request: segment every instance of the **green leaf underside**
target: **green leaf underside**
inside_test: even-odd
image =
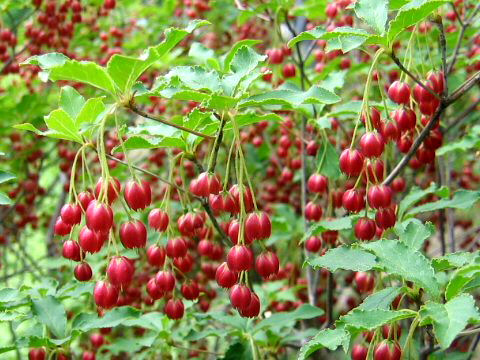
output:
[[[339,269],[357,271],[366,271],[371,269],[377,265],[375,256],[368,252],[361,249],[356,249],[345,246],[341,246],[328,251],[322,256],[317,256],[307,259],[307,263],[311,266],[318,269],[321,268],[326,268],[332,272],[334,272]]]
[[[402,243],[395,240],[388,240],[384,239],[374,242],[361,244],[364,249],[372,251],[377,256],[377,267],[381,268],[389,274],[397,275],[406,280],[414,282],[418,286],[422,287],[431,295],[435,298],[440,297],[440,285],[435,277],[433,268],[430,261],[420,252],[408,247]]]
[[[427,302],[420,310],[421,319],[420,324],[422,326],[429,324],[433,325],[435,336],[442,349],[447,349],[451,344],[455,338],[467,325],[471,319],[478,320],[479,316],[478,309],[476,308],[475,301],[471,295],[467,294],[462,294],[444,303]]]

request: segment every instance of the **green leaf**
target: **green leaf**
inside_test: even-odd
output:
[[[262,320],[254,327],[253,332],[256,332],[262,329],[267,327],[278,326],[291,326],[293,322],[300,320],[313,318],[318,317],[324,314],[324,311],[320,308],[308,304],[304,304],[296,309],[296,310],[289,312],[276,313],[267,318]]]
[[[105,104],[103,102],[103,97],[92,98],[88,99],[81,109],[77,116],[75,120],[75,125],[78,129],[82,124],[95,123],[99,119],[100,115],[104,115],[106,108]]]
[[[376,310],[378,309],[383,310],[389,310],[391,304],[396,297],[402,292],[402,288],[398,287],[389,287],[373,293],[366,298],[357,308],[361,310]]]
[[[449,300],[458,295],[462,292],[465,286],[471,281],[479,276],[480,272],[480,264],[469,264],[457,270],[447,285],[445,293],[445,299]]]
[[[425,212],[433,211],[441,209],[448,208],[463,209],[463,210],[471,208],[480,198],[480,191],[466,190],[463,189],[456,191],[451,199],[442,199],[437,201],[424,204],[414,208],[408,212],[408,215],[414,215]]]
[[[337,231],[342,230],[346,230],[352,228],[352,222],[350,217],[346,216],[344,217],[338,218],[331,220],[322,220],[312,225],[305,236],[307,238],[313,235],[319,235],[324,232],[330,230]]]
[[[65,309],[63,305],[53,296],[50,295],[46,297],[41,299],[32,299],[32,309],[33,313],[37,316],[40,322],[47,326],[48,329],[58,338],[63,338],[66,336],[66,332],[67,318]]]
[[[362,101],[358,101],[354,100],[346,103],[343,103],[335,107],[332,112],[331,112],[326,116],[330,117],[334,117],[342,115],[358,115],[360,112],[362,104]]]
[[[327,4],[327,0],[307,0],[303,1],[294,3],[296,4],[291,13],[296,16],[304,16],[307,18],[318,20],[324,20],[326,17],[326,12],[325,12]]]
[[[197,42],[195,42],[191,44],[189,51],[188,56],[192,57],[198,61],[206,63],[208,59],[210,59],[214,57],[215,56],[215,52],[211,49],[207,48],[206,46],[201,43]]]
[[[254,71],[260,63],[266,59],[266,56],[258,54],[251,47],[243,45],[236,51],[230,64],[230,71],[234,73],[223,76],[222,83],[223,89],[226,95],[235,96],[236,90],[241,88],[244,92],[252,81],[262,74],[258,71]],[[242,86],[243,80],[246,80],[247,84]]]
[[[9,205],[13,204],[12,200],[3,192],[0,191],[0,205]]]
[[[367,310],[356,308],[338,319],[337,324],[343,325],[348,329],[353,329],[361,331],[368,331],[373,330],[383,325],[396,322],[397,321],[417,316],[417,312],[407,309],[395,311],[391,310],[377,309]]]
[[[82,139],[77,129],[74,121],[67,112],[62,109],[56,109],[44,118],[45,122],[50,130],[54,132],[56,137],[80,143],[82,143]]]
[[[371,27],[380,35],[383,35],[385,31],[388,14],[388,0],[357,0],[354,7],[355,12],[358,17],[363,20]]]
[[[297,107],[303,104],[332,104],[340,101],[340,98],[334,93],[315,85],[305,92],[300,91],[286,90],[275,90],[252,96],[239,102],[239,108],[243,108],[253,106],[278,105],[285,105],[293,107]]]
[[[338,327],[334,329],[326,329],[321,331],[313,338],[304,345],[302,347],[298,355],[298,360],[305,360],[310,355],[322,348],[327,348],[332,351],[336,350],[341,344],[345,349],[349,347],[350,337],[350,333],[346,331],[343,327]]]
[[[4,183],[6,182],[17,178],[15,174],[11,173],[6,171],[0,170],[0,184]]]
[[[424,242],[435,233],[436,229],[434,225],[430,222],[426,222],[424,225],[419,219],[411,218],[401,223],[397,223],[394,229],[396,234],[399,236],[399,240],[409,247],[419,251],[423,246]]]
[[[441,257],[432,259],[432,265],[436,272],[443,271],[454,268],[457,268],[463,266],[468,263],[473,262],[474,258],[478,256],[478,252],[474,253],[466,252],[457,252],[455,253],[451,253]]]
[[[300,41],[309,40],[316,40],[320,39],[327,40],[327,44],[326,51],[331,51],[336,49],[340,49],[345,53],[361,46],[371,35],[363,29],[355,28],[345,26],[343,27],[339,27],[327,33],[323,28],[319,27],[301,33],[289,41],[287,46],[292,47]]]
[[[124,143],[125,149],[128,150],[147,149],[151,149],[165,147],[173,147],[183,149],[187,148],[185,142],[179,137],[166,137],[152,138],[148,138],[141,136],[130,136]],[[120,145],[115,147],[113,151],[116,152],[122,152],[123,150]]]
[[[324,175],[329,178],[330,181],[334,181],[338,179],[341,174],[339,162],[339,155],[337,151],[333,145],[328,141],[323,141],[322,152],[320,155],[321,166],[318,170],[319,173]]]
[[[141,311],[132,307],[122,306],[124,307],[115,308],[105,313],[104,317],[100,317],[95,313],[82,313],[76,316],[73,321],[72,326],[72,330],[79,330],[83,332],[86,332],[92,329],[114,327],[121,324],[125,321],[131,319],[135,319],[139,318],[142,313]]]
[[[470,129],[469,132],[456,141],[449,142],[436,150],[436,155],[441,156],[454,151],[460,151],[465,152],[475,148],[477,149],[480,148],[480,126],[477,125]]]
[[[70,86],[65,86],[61,88],[60,97],[60,106],[63,110],[69,114],[72,119],[75,119],[81,110],[85,103],[85,99],[79,94],[77,90]]]
[[[288,41],[287,46],[291,48],[292,47],[297,43],[301,41],[313,40],[317,40],[321,38],[326,32],[323,27],[318,26],[314,28],[314,29],[302,32],[290,40]]]
[[[55,67],[63,65],[69,58],[63,54],[59,53],[50,53],[42,55],[37,55],[30,57],[20,64],[23,65],[33,65],[40,66],[44,70],[48,70]]]
[[[444,304],[432,302],[428,302],[420,308],[420,313],[421,317],[420,326],[433,325],[435,336],[442,349],[447,349],[451,344],[459,333],[466,327],[470,320],[478,320],[480,315],[473,299],[472,295],[466,294],[461,294]]]
[[[306,260],[309,265],[316,269],[323,268],[327,268],[329,271],[334,272],[339,269],[357,271],[364,271],[372,269],[376,264],[375,256],[364,250],[351,248],[351,247],[342,246],[328,250],[323,256],[316,256]]]
[[[231,345],[230,345],[227,351],[224,356],[219,360],[253,360],[252,349],[248,344],[241,342],[237,342]]]
[[[265,114],[246,113],[244,114],[239,114],[234,118],[238,126],[241,127],[258,123],[264,121],[269,121],[278,122],[284,120],[278,115],[273,113]],[[233,127],[230,121],[223,129],[228,130],[233,128]]]
[[[227,54],[226,54],[224,62],[224,72],[228,72],[231,71],[231,64],[239,49],[245,46],[250,47],[251,47],[258,44],[262,42],[261,40],[251,39],[245,39],[239,41],[235,43]]]
[[[360,245],[365,249],[372,251],[377,257],[377,266],[381,268],[386,272],[393,275],[397,275],[401,277],[405,280],[411,281],[423,288],[436,299],[440,296],[440,289],[439,284],[435,276],[431,263],[424,255],[400,242],[393,240],[388,240],[385,239]]]
[[[427,189],[423,189],[416,187],[412,187],[407,195],[401,201],[399,205],[398,218],[402,220],[405,211],[424,197],[430,194],[435,193],[442,196],[445,189],[448,193],[448,188],[444,187],[440,188],[435,184],[431,184]]]
[[[398,35],[407,28],[420,22],[427,18],[429,15],[439,7],[449,2],[448,0],[417,0],[409,3],[400,8],[395,18],[391,21],[387,35],[388,43],[392,44]]]
[[[2,288],[4,289],[0,289],[0,303],[6,303],[14,301],[18,301],[22,299],[23,297],[19,291],[19,290],[11,288]]]
[[[39,135],[45,135],[44,132],[41,131],[34,127],[32,124],[28,123],[23,123],[21,124],[17,124],[13,126],[13,128],[21,130],[31,131]]]
[[[208,71],[204,68],[199,66],[180,66],[172,69],[165,75],[165,79],[170,80],[173,78],[178,78],[187,88],[195,90],[201,90],[211,92],[215,92],[221,90],[221,83],[219,75],[215,70]]]
[[[139,58],[129,57],[117,54],[112,57],[107,64],[107,72],[121,91],[126,92],[133,86],[142,73],[169,52],[181,41],[189,34],[199,27],[210,24],[207,20],[194,20],[184,29],[170,28],[165,31],[165,39],[159,45],[148,48]]]
[[[63,80],[78,82],[90,85],[106,91],[113,95],[116,94],[115,84],[110,76],[104,68],[94,62],[86,61],[68,60],[63,64],[52,68],[48,70],[49,78],[54,81]]]

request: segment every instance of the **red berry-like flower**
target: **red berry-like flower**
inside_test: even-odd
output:
[[[157,285],[162,292],[169,292],[173,290],[175,286],[176,281],[174,276],[173,273],[165,271],[160,271],[156,274],[155,279]]]
[[[95,196],[98,200],[101,194],[103,197],[103,192],[106,191],[107,193],[106,198],[107,196],[108,203],[111,204],[117,199],[121,191],[121,185],[118,179],[114,178],[112,178],[104,190],[103,180],[104,179],[100,178],[97,183],[95,189]]]
[[[205,172],[200,174],[197,178],[191,181],[190,186],[190,190],[194,195],[202,197],[207,197],[211,194],[218,194],[221,190],[221,182],[219,174],[212,174]]]
[[[107,268],[107,274],[111,283],[112,284],[118,286],[126,286],[132,281],[134,274],[135,269],[133,265],[131,260],[123,256],[118,256],[111,259],[109,264]]]
[[[305,218],[310,221],[319,221],[323,215],[323,211],[320,205],[314,203],[310,201],[306,204],[305,209]]]
[[[362,151],[363,155],[369,158],[381,156],[384,150],[385,142],[381,134],[374,132],[367,132],[362,136],[360,140],[360,144]]]
[[[295,77],[296,73],[296,68],[294,64],[285,64],[283,67],[282,72],[284,77],[287,78]]]
[[[94,253],[100,251],[104,244],[108,239],[108,232],[107,234],[100,232],[94,231],[85,226],[80,230],[79,237],[79,243],[81,247],[85,252]]]
[[[233,286],[230,290],[230,301],[233,307],[234,307],[240,310],[245,309],[250,305],[250,303],[252,295],[251,291],[247,286],[238,284]]]
[[[79,281],[89,281],[92,277],[92,270],[89,264],[85,262],[76,265],[74,269],[74,274],[75,278]]]
[[[320,174],[316,173],[313,173],[309,178],[307,184],[308,190],[313,193],[323,193],[327,190],[328,180],[326,177]]]
[[[147,249],[147,253],[146,254],[148,263],[152,266],[161,267],[164,265],[166,256],[166,252],[164,248],[155,244],[153,244]]]
[[[121,241],[125,248],[131,249],[136,248],[142,248],[146,246],[147,238],[147,231],[145,226],[142,221],[138,220],[133,220],[128,222],[121,225],[119,233]]]
[[[402,355],[402,350],[397,342],[393,342],[386,340],[381,341],[375,348],[374,353],[374,360],[400,360]]]
[[[92,193],[88,191],[85,191],[78,194],[78,199],[80,203],[82,210],[85,212],[88,207],[89,203],[95,199]]]
[[[245,221],[245,237],[250,244],[254,240],[258,240],[267,239],[271,234],[271,222],[268,215],[264,212],[259,213],[250,213]]]
[[[115,286],[107,282],[103,281],[98,281],[95,286],[93,294],[96,305],[101,308],[108,309],[112,308],[117,304],[119,293],[119,289]]]
[[[86,224],[88,228],[95,231],[99,231],[104,233],[108,233],[113,224],[113,214],[112,209],[108,205],[100,203],[96,200],[92,200],[89,205],[86,212]]]
[[[130,181],[125,185],[124,196],[125,200],[130,208],[135,211],[144,209],[151,204],[151,189],[150,184],[146,181],[142,181],[140,184],[134,181]]]
[[[396,122],[400,131],[403,132],[414,129],[416,124],[416,115],[414,111],[412,109],[408,108],[402,108],[395,110],[393,114],[392,115],[393,118]]]
[[[363,169],[364,162],[364,158],[362,154],[357,150],[345,149],[341,154],[339,159],[340,163],[340,168],[346,175],[351,176],[358,176]]]
[[[176,237],[168,240],[166,248],[166,253],[168,257],[173,258],[182,257],[186,255],[187,251],[188,250],[187,245],[184,239],[180,237]]]
[[[356,272],[354,278],[356,285],[357,288],[360,293],[367,293],[373,290],[375,283],[375,281],[374,276],[368,273],[364,272]]]
[[[169,299],[165,305],[164,310],[164,311],[168,318],[175,320],[181,319],[183,317],[184,313],[184,305],[182,301],[183,300],[177,299],[178,300],[173,299]]]
[[[368,349],[367,347],[359,344],[356,344],[353,346],[351,359],[354,360],[365,360],[367,359]]]
[[[358,220],[358,221],[355,225],[354,229],[355,235],[358,239],[367,241],[373,239],[376,233],[376,225],[374,220],[367,218],[362,218]]]
[[[305,247],[307,251],[315,253],[319,251],[321,248],[323,243],[322,238],[321,238],[317,236],[312,236],[308,238],[305,243]]]
[[[260,312],[260,301],[257,295],[253,292],[252,291],[249,305],[245,308],[243,308],[239,309],[240,314],[242,317],[253,318],[258,316]]]
[[[162,232],[166,230],[168,226],[169,222],[169,218],[168,214],[160,209],[152,209],[149,214],[148,219],[149,226],[157,231]]]
[[[80,206],[76,204],[65,204],[61,209],[60,215],[61,215],[62,220],[65,224],[72,225],[80,224],[82,212]]]
[[[230,288],[234,285],[235,285],[238,279],[238,273],[229,269],[228,265],[225,261],[216,269],[215,278],[217,282],[218,285],[224,288]]]
[[[231,248],[227,256],[227,262],[229,269],[238,272],[252,270],[254,261],[253,251],[249,248],[243,245],[236,245]]]
[[[365,208],[365,200],[363,195],[359,192],[354,189],[350,189],[344,192],[342,199],[342,204],[345,209],[350,212],[358,212]]]
[[[72,260],[77,262],[81,260],[81,251],[80,247],[78,243],[72,240],[68,240],[64,242],[62,250],[62,256],[67,259]]]
[[[392,191],[390,187],[386,185],[377,185],[370,187],[367,196],[368,202],[371,207],[375,209],[384,208],[390,206],[392,198]]]
[[[401,104],[408,105],[410,101],[410,88],[408,84],[397,81],[394,81],[390,86],[388,90],[388,94],[391,100],[398,104]]]
[[[276,254],[272,252],[267,252],[261,254],[256,258],[255,265],[256,270],[262,277],[266,279],[273,275],[277,274],[279,270],[279,260]]]
[[[72,225],[65,223],[61,217],[58,217],[54,226],[54,232],[56,235],[63,236],[70,234],[72,227]]]
[[[394,226],[396,222],[396,217],[395,210],[391,207],[387,207],[389,208],[384,208],[377,210],[377,212],[375,218],[376,223],[379,228],[386,229],[390,228]]]
[[[192,282],[188,284],[183,284],[181,288],[181,292],[185,299],[190,300],[194,300],[198,298],[200,293],[199,287],[196,282]]]
[[[157,284],[155,278],[151,278],[147,283],[146,289],[148,294],[153,300],[157,300],[163,297],[165,294]]]

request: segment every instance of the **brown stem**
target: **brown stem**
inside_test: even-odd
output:
[[[455,102],[473,87],[478,84],[480,84],[480,71],[478,71],[478,72],[468,79],[453,92],[447,100],[447,105],[449,105]]]
[[[444,135],[450,131],[466,119],[469,115],[473,114],[475,110],[480,103],[480,98],[475,101],[447,126],[443,131]]]
[[[437,99],[440,99],[439,95],[437,94],[431,89],[424,84],[412,73],[406,68],[404,66],[401,62],[397,57],[393,51],[392,52],[388,54],[391,58],[400,69],[404,72],[415,82],[420,86],[427,91]]]
[[[201,137],[208,139],[215,139],[215,137],[213,136],[207,135],[196,131],[177,124],[173,123],[169,121],[153,115],[147,113],[140,109],[134,104],[132,102],[127,105],[127,106],[130,110],[137,114],[141,116],[161,123],[181,130],[195,135]]]

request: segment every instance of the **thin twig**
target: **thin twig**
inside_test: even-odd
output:
[[[468,79],[453,92],[447,100],[447,105],[449,105],[455,102],[473,87],[478,84],[480,84],[480,71],[478,71],[478,72]]]
[[[135,113],[145,118],[147,118],[161,123],[178,129],[195,135],[201,137],[212,140],[216,138],[213,136],[207,135],[185,127],[181,125],[176,124],[169,121],[153,115],[147,113],[140,109],[132,103],[131,103],[126,107],[128,108]]]

